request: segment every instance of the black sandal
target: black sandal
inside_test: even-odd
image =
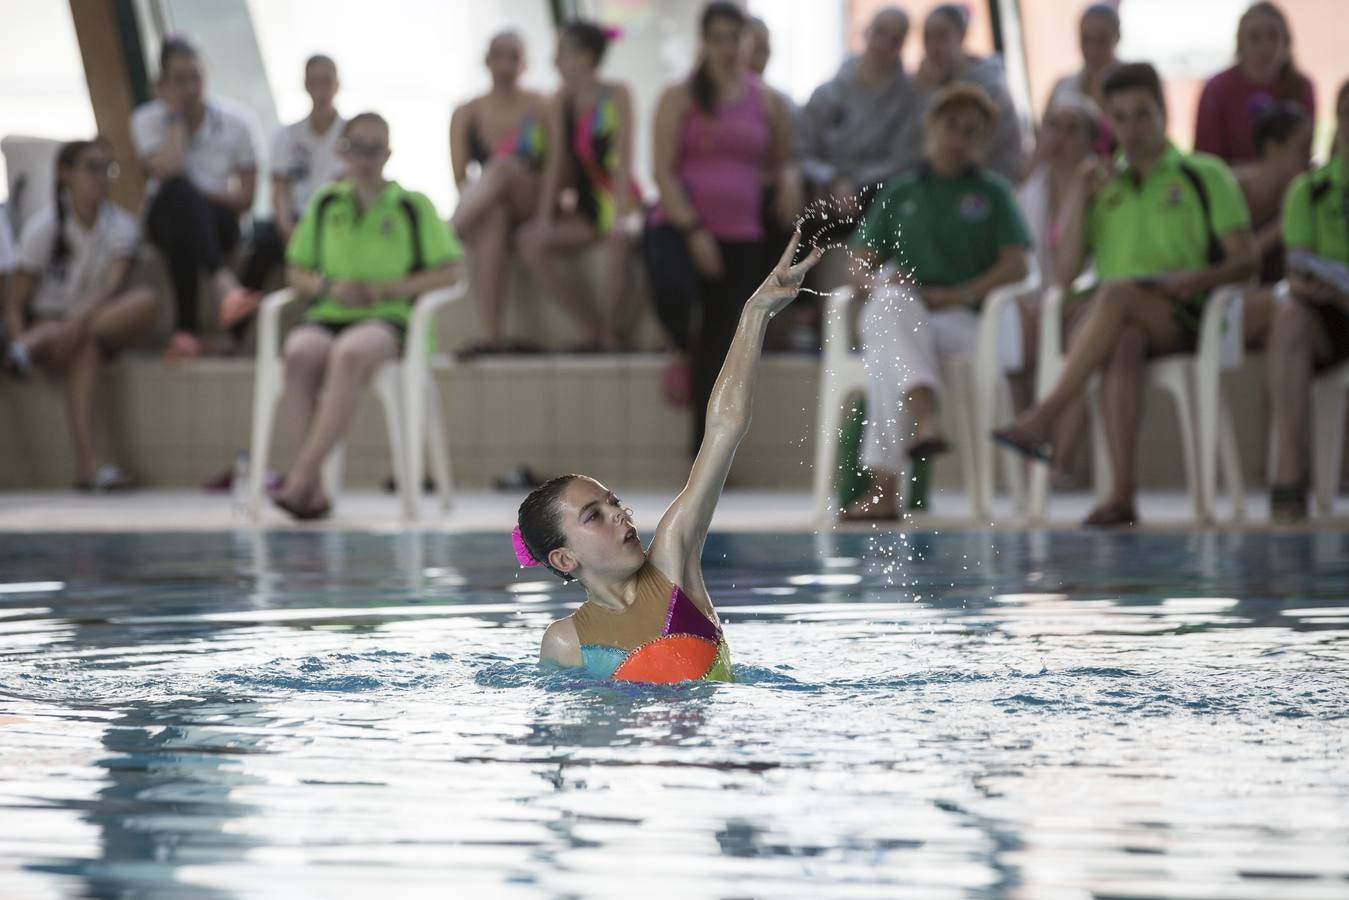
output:
[[[1271,522],[1279,524],[1288,524],[1306,521],[1308,517],[1308,485],[1303,483],[1288,485],[1273,485],[1270,489],[1270,512]]]
[[[1094,527],[1107,527],[1132,526],[1137,523],[1137,512],[1133,505],[1120,502],[1101,504],[1093,510],[1083,522],[1083,526]]]
[[[1000,429],[996,429],[991,432],[991,438],[995,443],[1015,451],[1035,461],[1050,464],[1053,460],[1053,446],[1047,442],[1037,442],[1024,437],[1016,430],[1016,425]]]
[[[918,441],[907,448],[907,454],[912,461],[928,460],[951,451],[951,443],[943,437],[936,437]]]
[[[327,518],[331,512],[331,503],[325,499],[317,504],[308,506],[302,506],[289,500],[278,492],[272,496],[272,503],[298,521],[309,521]]]

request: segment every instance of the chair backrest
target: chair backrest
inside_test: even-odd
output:
[[[8,205],[14,233],[19,234],[29,219],[36,213],[51,203],[55,160],[62,142],[53,139],[21,136],[8,136],[0,140],[0,149],[6,164],[9,196]]]
[[[852,287],[840,287],[826,295],[824,315],[824,359],[847,357],[852,351],[851,321],[850,312],[854,294]]]

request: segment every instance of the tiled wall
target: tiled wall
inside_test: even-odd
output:
[[[482,488],[520,462],[545,475],[580,470],[620,486],[676,487],[687,476],[688,413],[669,407],[660,395],[661,354],[574,356],[500,357],[438,370],[457,485]],[[151,359],[128,359],[109,366],[100,383],[100,447],[148,486],[195,486],[231,466],[236,450],[248,447],[252,400],[252,362],[207,360],[187,366],[169,366]],[[807,489],[810,485],[818,362],[809,357],[766,356],[758,380],[753,427],[739,452],[730,483],[744,487]],[[28,383],[0,380],[0,489],[69,486],[74,476],[60,385],[37,376]],[[1155,394],[1149,398],[1139,446],[1144,486],[1178,486],[1183,482],[1170,403]],[[372,395],[363,399],[348,444],[347,483],[358,486],[378,485],[390,472],[382,415]],[[1262,483],[1264,429],[1258,360],[1253,360],[1229,382],[1236,405],[1245,469],[1251,483]],[[283,413],[278,417],[272,465],[280,469],[291,456],[294,441]],[[939,483],[958,486],[960,475],[954,453],[941,461],[935,474]]]

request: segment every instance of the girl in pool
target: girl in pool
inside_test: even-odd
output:
[[[565,581],[579,580],[588,595],[578,610],[547,628],[541,646],[542,663],[582,671],[595,678],[658,682],[700,679],[731,681],[728,648],[702,576],[701,554],[713,514],[737,448],[749,427],[754,376],[768,321],[794,299],[806,274],[820,257],[817,248],[798,264],[791,265],[801,236],[796,233],[775,268],[747,301],[732,344],[708,401],[706,430],[686,485],[660,519],[649,547],[643,548],[630,512],[607,487],[583,475],[561,475],[534,490],[521,505],[513,538],[516,555],[523,566],[544,565]]]

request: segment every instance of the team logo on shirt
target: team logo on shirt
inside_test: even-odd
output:
[[[981,194],[972,192],[962,196],[958,203],[958,211],[961,217],[971,221],[978,221],[987,218],[991,209],[991,205],[987,197]]]
[[[381,220],[379,230],[381,235],[388,236],[392,234],[394,230],[394,223],[391,217],[387,216]]]
[[[1179,206],[1182,203],[1184,195],[1182,185],[1178,182],[1174,182],[1167,186],[1166,199],[1166,204],[1171,207]]]

